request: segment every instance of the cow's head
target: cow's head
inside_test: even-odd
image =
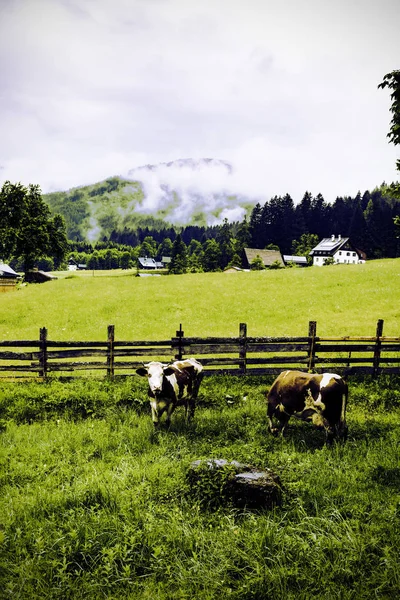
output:
[[[156,362],[152,361],[137,369],[136,372],[139,375],[148,378],[149,386],[151,391],[156,396],[161,394],[163,386],[163,382],[164,376],[172,375],[175,371],[168,365],[164,364],[160,362]]]

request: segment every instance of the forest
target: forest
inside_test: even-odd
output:
[[[383,184],[371,192],[359,193],[354,197],[337,197],[334,203],[328,204],[320,193],[316,197],[307,191],[299,203],[295,204],[290,195],[273,197],[263,205],[257,203],[248,216],[241,222],[228,223],[226,219],[222,224],[213,226],[199,225],[176,227],[165,223],[161,228],[158,222],[146,227],[114,229],[100,241],[94,244],[82,240],[70,241],[70,248],[74,259],[92,269],[125,268],[134,267],[138,256],[152,257],[160,260],[162,256],[179,256],[178,266],[174,265],[169,269],[173,272],[202,271],[214,271],[223,269],[230,265],[241,266],[243,247],[264,248],[279,248],[282,254],[306,255],[322,238],[340,234],[351,239],[353,245],[366,253],[368,259],[400,257],[400,246],[399,229],[395,222],[400,214],[400,203],[395,184],[389,185]]]
[[[47,219],[56,218],[65,222],[65,239],[66,248],[63,261],[58,248],[61,243],[46,245],[37,254],[36,267],[49,271],[67,268],[67,262],[70,258],[92,270],[136,268],[138,256],[159,259],[170,256],[169,273],[220,271],[229,266],[242,266],[243,249],[247,247],[279,249],[282,254],[306,256],[311,264],[309,252],[321,239],[335,234],[350,238],[353,245],[366,254],[367,259],[392,258],[400,256],[399,222],[400,218],[400,198],[397,184],[385,185],[355,196],[337,197],[333,203],[326,202],[322,194],[313,195],[307,191],[297,204],[290,195],[275,196],[263,204],[258,203],[249,208],[243,221],[229,222],[226,218],[219,225],[206,225],[206,218],[199,218],[199,224],[174,225],[155,216],[136,214],[127,197],[126,181],[110,178],[101,184],[41,197],[37,199]],[[27,251],[7,252],[3,247],[3,254],[10,255],[9,263],[15,270],[24,271]],[[98,235],[96,241],[91,243],[87,224],[91,222],[90,212],[97,196]],[[117,207],[126,208],[123,221],[117,219]],[[6,186],[3,192],[6,207],[9,203]],[[9,188],[15,193],[19,188],[9,183]],[[9,235],[10,240],[20,239],[13,235]],[[25,189],[25,196],[29,199],[29,192]],[[19,236],[22,240],[32,237]],[[263,265],[251,265],[261,269]],[[137,186],[135,193],[141,195]]]

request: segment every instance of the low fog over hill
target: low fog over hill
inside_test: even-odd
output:
[[[45,197],[53,211],[63,214],[66,220],[70,239],[86,239],[93,242],[104,236],[109,236],[112,230],[135,229],[139,227],[161,227],[167,224],[178,225],[213,225],[222,223],[225,218],[229,221],[241,221],[260,198],[247,196],[235,189],[235,177],[231,164],[222,160],[205,158],[197,160],[191,159],[182,159],[166,163],[138,167],[130,170],[125,178],[113,177],[93,185],[74,188],[66,192],[48,193]]]
[[[128,176],[134,180],[141,183],[144,195],[143,201],[136,207],[136,211],[145,214],[159,214],[169,222],[175,225],[204,224],[211,225],[220,223],[226,218],[230,221],[241,221],[244,217],[249,203],[255,204],[236,190],[231,165],[226,161],[214,159],[182,159],[171,162],[139,167],[129,171]]]

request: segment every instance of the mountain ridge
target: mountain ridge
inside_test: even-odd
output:
[[[207,226],[220,224],[226,219],[230,222],[243,220],[244,216],[250,213],[257,200],[233,193],[227,184],[233,171],[232,165],[225,160],[208,158],[198,159],[189,158],[151,165],[143,165],[129,170],[126,176],[113,176],[91,185],[78,186],[63,192],[51,192],[43,196],[52,211],[62,214],[66,220],[68,239],[79,239],[94,242],[105,237],[109,237],[112,231],[128,229],[135,230],[140,227],[151,227],[159,229],[164,227],[196,225]]]

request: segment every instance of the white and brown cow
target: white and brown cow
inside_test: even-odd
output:
[[[281,373],[273,383],[267,395],[267,412],[270,433],[276,433],[281,431],[282,435],[291,416],[312,422],[316,427],[325,429],[326,434],[326,443],[331,443],[335,437],[344,438],[348,435],[345,417],[346,407],[348,396],[348,386],[341,376],[332,373],[314,374],[288,370]],[[273,426],[273,417],[280,423],[278,429]]]
[[[178,361],[168,365],[158,362],[149,362],[142,367],[137,369],[135,373],[148,378],[149,388],[148,393],[150,400],[153,424],[157,429],[162,413],[167,412],[166,421],[167,427],[169,427],[172,414],[177,406],[185,405],[186,420],[188,423],[193,416],[195,409],[195,404],[203,374],[203,367],[196,359],[192,358]]]

